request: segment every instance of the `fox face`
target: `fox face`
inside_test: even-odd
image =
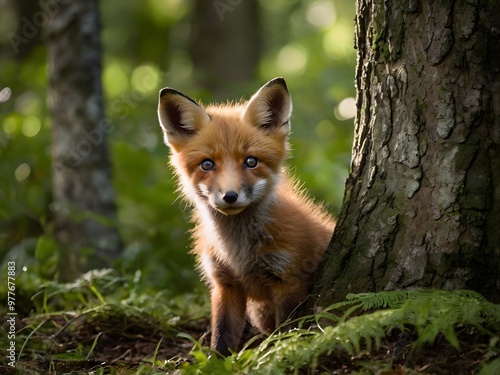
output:
[[[277,78],[264,85],[248,102],[235,105],[215,105],[204,107],[183,94],[171,88],[161,89],[158,110],[159,119],[164,135],[165,142],[171,149],[171,163],[179,178],[184,194],[195,205],[201,203],[225,215],[237,215],[249,207],[255,206],[267,199],[271,199],[273,190],[278,183],[289,148],[287,139],[290,127],[292,104],[285,82],[282,78]]]

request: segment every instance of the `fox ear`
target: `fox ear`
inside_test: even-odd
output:
[[[292,110],[292,103],[284,78],[275,78],[267,83],[262,87],[252,96],[247,105],[242,116],[247,121],[263,129],[275,130],[287,135],[290,129],[290,118]]]
[[[162,88],[159,94],[158,113],[159,121],[164,133],[165,142],[168,144],[177,139],[180,139],[193,134],[202,126],[202,124],[210,119],[209,114],[193,100],[180,92],[170,88]]]

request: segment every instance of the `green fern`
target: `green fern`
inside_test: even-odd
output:
[[[467,325],[479,327],[487,327],[496,331],[500,330],[500,306],[489,302],[479,294],[473,291],[461,290],[454,291],[428,290],[420,291],[402,291],[371,293],[348,295],[347,299],[365,311],[377,308],[385,307],[392,310],[397,320],[404,325],[413,325],[417,330],[419,337],[415,343],[416,348],[426,343],[433,343],[439,333],[444,335],[450,343],[459,349],[459,343],[455,333],[455,328]]]
[[[335,304],[318,314],[304,318],[306,322],[319,324],[319,329],[299,329],[273,334],[255,349],[248,349],[230,357],[231,365],[225,360],[225,368],[229,368],[237,373],[244,372],[255,374],[271,374],[296,373],[306,366],[313,369],[317,366],[320,356],[329,354],[335,350],[344,350],[353,354],[378,347],[388,332],[396,328],[406,330],[410,326],[414,327],[419,336],[412,349],[416,350],[426,343],[433,343],[439,334],[443,334],[449,342],[458,349],[460,344],[455,332],[456,328],[464,326],[476,327],[494,337],[500,330],[500,306],[489,302],[480,295],[471,291],[419,290],[421,291],[395,291],[374,293],[352,294],[347,296],[347,301]],[[500,349],[497,344],[494,349],[497,353]],[[338,319],[338,312],[344,315]]]

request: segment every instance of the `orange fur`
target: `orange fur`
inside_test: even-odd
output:
[[[237,348],[247,316],[251,323],[263,332],[270,333],[308,296],[312,277],[331,237],[335,224],[333,218],[304,195],[288,176],[283,166],[289,150],[287,139],[290,127],[291,101],[284,79],[277,78],[264,85],[248,102],[236,105],[200,106],[191,99],[172,89],[161,89],[158,112],[166,143],[171,147],[171,164],[178,176],[182,192],[195,208],[193,218],[196,224],[193,234],[195,240],[194,251],[198,257],[202,274],[211,287],[212,317],[212,336],[211,347],[226,355]]]

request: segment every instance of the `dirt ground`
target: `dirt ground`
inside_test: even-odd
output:
[[[75,318],[60,315],[50,317],[53,329],[44,331],[30,338],[31,346],[23,351],[22,359],[17,364],[17,370],[4,365],[0,366],[0,374],[87,374],[105,367],[104,373],[121,374],[133,374],[141,364],[151,364],[154,356],[159,360],[169,359],[170,369],[157,369],[158,373],[170,373],[185,362],[194,360],[190,353],[194,343],[186,338],[177,336],[178,331],[185,333],[204,344],[208,343],[208,319],[202,319],[185,323],[175,331],[163,332],[151,322],[118,320],[114,317],[94,321],[83,316]],[[381,375],[398,374],[476,374],[480,363],[492,360],[495,354],[489,351],[489,337],[464,328],[458,334],[461,344],[460,351],[451,345],[444,337],[440,336],[433,346],[425,347],[417,351],[412,351],[412,345],[416,338],[410,331],[392,331],[380,347],[370,353],[352,356],[345,352],[335,351],[330,355],[321,356],[316,370],[333,374],[372,373]],[[95,345],[88,360],[64,359],[64,353],[74,353],[83,347],[89,348]],[[309,368],[302,368],[300,374],[311,374]],[[380,363],[385,363],[385,369],[380,371]]]

